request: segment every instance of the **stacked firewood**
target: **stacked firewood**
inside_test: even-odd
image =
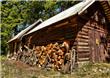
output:
[[[69,69],[70,65],[72,65],[75,59],[75,57],[73,61],[72,61],[74,53],[74,51],[69,49],[70,48],[68,44],[64,42],[65,43],[60,44],[56,42],[57,43],[51,43],[46,46],[34,46],[33,49],[29,49],[27,46],[23,46],[27,49],[22,51],[17,52],[17,56],[16,60],[20,60],[27,64],[31,65],[32,66],[37,65],[39,67],[48,68],[52,68],[56,70],[65,70],[65,68],[68,68],[69,71],[70,67]],[[64,67],[67,66],[68,63],[68,67]]]

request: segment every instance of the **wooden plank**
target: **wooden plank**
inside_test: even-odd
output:
[[[82,35],[86,35],[87,36],[89,34],[83,31],[79,32],[78,34]]]
[[[80,45],[87,45],[88,47],[89,44],[87,40],[85,41],[78,41],[77,44]]]
[[[78,38],[82,38],[86,39],[90,38],[87,36],[78,34]]]
[[[91,50],[87,49],[77,49],[78,52],[89,52]]]
[[[84,52],[89,52],[91,50],[88,48],[77,48],[79,53],[79,51]]]
[[[86,43],[90,40],[87,39],[77,38],[77,41],[80,42],[86,42]]]
[[[84,27],[84,29],[91,30],[95,28],[92,27]]]
[[[95,27],[99,28],[94,30],[97,30],[98,32],[102,32],[102,33],[106,31],[102,28],[97,26]],[[84,27],[84,29],[93,30],[95,28],[91,27]]]
[[[89,49],[89,46],[79,46],[79,44],[77,48],[82,49]]]
[[[78,49],[80,47],[88,47],[90,45],[85,45],[83,44],[81,45],[82,44],[78,45]]]
[[[53,27],[57,28],[68,24],[68,21],[61,23]]]
[[[81,32],[82,31],[87,32],[87,34],[89,30],[87,29],[82,28]]]
[[[78,46],[81,45],[87,45],[88,47],[89,43],[87,42],[78,42]]]
[[[90,57],[90,53],[78,53],[78,58],[89,58]]]

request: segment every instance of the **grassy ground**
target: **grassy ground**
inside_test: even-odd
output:
[[[5,58],[7,57],[1,56],[0,57],[1,60],[0,60],[2,68],[1,77],[2,78],[110,78],[110,64],[102,63],[91,64],[89,63],[82,66],[77,69],[73,70],[75,71],[70,74],[62,74],[56,71],[52,70],[42,69],[35,67],[31,67],[22,63],[23,62],[17,62],[10,60],[10,61]]]

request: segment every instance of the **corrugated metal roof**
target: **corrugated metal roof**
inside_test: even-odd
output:
[[[67,18],[76,14],[80,14],[85,10],[96,1],[94,0],[86,0],[84,1],[83,1],[79,3],[64,11],[54,16],[40,24],[32,30],[25,35],[27,35],[41,29],[50,25],[57,22]]]
[[[25,34],[33,28],[36,27],[37,24],[43,21],[41,20],[43,19],[40,19],[38,20],[34,23],[25,29],[23,30],[15,36],[10,40],[7,42],[9,43],[17,39],[19,39]]]

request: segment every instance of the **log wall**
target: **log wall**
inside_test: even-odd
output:
[[[91,53],[90,50],[91,52],[90,45],[92,45],[88,42],[90,42],[90,38],[89,31],[94,30],[98,32],[100,34],[101,33],[106,34],[106,30],[104,29],[102,25],[100,25],[95,21],[91,20],[93,21],[89,20],[88,22],[83,25],[83,23],[79,22],[78,26],[79,24],[79,27],[81,27],[80,31],[78,33],[76,38],[77,46],[76,45],[77,49],[77,56],[79,64],[81,62],[87,62],[91,61]]]

